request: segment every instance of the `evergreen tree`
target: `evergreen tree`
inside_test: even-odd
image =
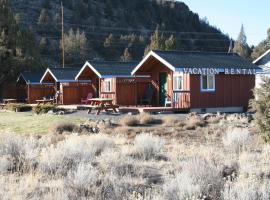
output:
[[[64,34],[64,40],[65,52],[67,60],[67,62],[71,62],[75,60],[76,60],[80,61],[85,59],[86,57],[87,43],[87,39],[84,32],[80,32],[79,28],[75,33],[73,30],[74,29],[70,29],[68,33],[69,34]],[[62,48],[61,42],[63,41],[60,41],[60,48]]]
[[[258,44],[255,48],[252,54],[252,59],[254,60],[256,59],[264,53],[269,49],[270,49],[270,27],[267,32],[267,38]]]
[[[49,14],[47,9],[42,9],[40,13],[40,15],[38,19],[38,25],[48,25],[48,24],[50,20]]]
[[[145,52],[145,56],[149,51],[154,50],[165,50],[165,42],[164,35],[159,31],[159,27],[157,27],[155,31],[152,35],[150,39],[150,44],[146,47]]]
[[[35,42],[35,39],[31,33],[27,30],[21,30],[17,24],[13,14],[10,8],[8,0],[0,0],[0,67],[0,86],[5,82],[9,81],[13,81],[17,78],[18,74],[27,69],[28,70],[33,69],[37,66],[41,66],[39,55],[39,49]]]
[[[115,39],[114,40],[114,36],[115,35],[111,34],[106,38],[105,37],[104,46],[105,48],[112,47],[113,44]]]
[[[47,42],[45,37],[42,37],[39,43],[39,46],[42,53],[46,51]]]
[[[127,47],[124,51],[123,55],[121,57],[121,61],[128,62],[126,61],[131,61],[132,59],[132,55],[130,53],[128,48]]]
[[[176,50],[177,48],[177,42],[176,38],[172,35],[165,41],[165,50]]]
[[[250,54],[251,52],[250,48],[247,43],[247,40],[246,35],[244,30],[244,26],[242,24],[240,32],[236,41],[235,44],[233,51],[236,53],[238,53],[241,57],[246,58],[250,58]]]

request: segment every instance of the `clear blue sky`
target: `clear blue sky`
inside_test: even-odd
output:
[[[192,11],[199,14],[200,18],[206,17],[211,25],[213,25],[221,29],[224,33],[228,33],[233,39],[237,38],[242,23],[244,24],[245,30],[247,36],[247,40],[250,45],[256,45],[262,40],[266,38],[267,34],[267,29],[270,28],[270,0],[178,0],[187,4]]]

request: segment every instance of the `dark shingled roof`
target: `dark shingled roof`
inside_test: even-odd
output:
[[[176,68],[243,68],[247,69],[252,68],[257,68],[257,66],[253,64],[249,61],[240,57],[238,54],[232,53],[223,53],[201,52],[190,52],[170,51],[152,51],[168,62],[173,66]]]
[[[30,72],[24,72],[20,74],[17,81],[18,82],[21,78],[24,79],[27,84],[36,83],[40,83],[40,79],[42,78],[43,73],[41,72],[34,72],[36,73]]]
[[[59,81],[74,81],[76,76],[80,70],[80,68],[48,68],[56,78],[58,82]]]
[[[99,72],[101,76],[131,76],[131,71],[135,68],[138,63],[139,62],[105,62],[89,61],[90,64]]]

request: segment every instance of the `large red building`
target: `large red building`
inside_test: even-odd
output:
[[[170,104],[172,108],[181,110],[188,110],[198,112],[214,112],[218,111],[225,112],[240,112],[246,110],[250,100],[253,96],[253,89],[255,85],[255,77],[256,71],[260,69],[250,62],[233,53],[186,52],[168,51],[151,51],[138,65],[132,72],[132,76],[143,75],[147,75],[151,77],[151,84],[155,91],[152,103],[153,106],[166,106]]]

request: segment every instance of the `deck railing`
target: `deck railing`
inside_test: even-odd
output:
[[[100,97],[103,98],[107,98],[115,100],[114,101],[115,104],[116,98],[116,93],[114,92],[100,92]]]
[[[172,105],[173,103],[173,108],[180,109],[189,109],[190,107],[190,91],[173,91],[173,100]]]

